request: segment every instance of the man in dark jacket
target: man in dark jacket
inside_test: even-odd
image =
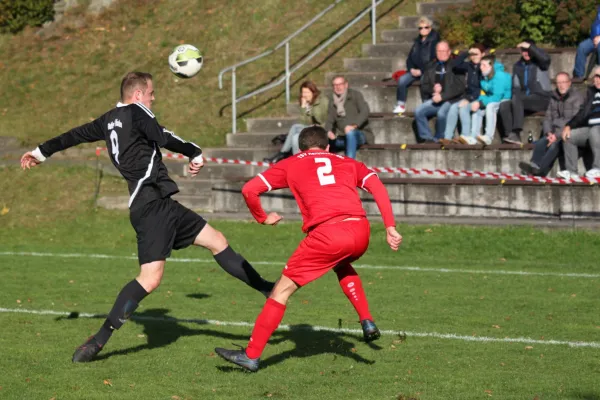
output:
[[[561,134],[565,125],[569,121],[576,115],[584,101],[584,97],[583,93],[572,88],[570,76],[565,72],[560,72],[555,77],[557,89],[552,92],[552,96],[543,122],[543,138],[536,142],[530,163],[523,162],[519,164],[524,173],[537,176],[546,176],[551,169],[555,161],[558,156],[562,146]]]
[[[598,46],[600,42],[600,6],[598,6],[596,18],[592,24],[591,28],[590,37],[589,37],[578,44],[573,73],[574,78],[582,78],[585,74],[587,56],[595,51],[597,56],[596,61],[596,65],[600,64],[600,47]]]
[[[436,45],[436,59],[431,61],[427,66],[424,72],[421,84],[421,95],[424,102],[415,111],[415,120],[417,127],[417,132],[420,140],[427,142],[436,142],[443,137],[446,124],[446,117],[451,104],[459,99],[463,94],[465,90],[465,84],[463,78],[455,74],[452,70],[452,64],[449,60],[451,51],[448,42],[442,41]],[[432,116],[437,116],[436,125],[436,133],[434,138],[429,127],[428,120]]]
[[[407,90],[415,81],[420,79],[427,63],[429,63],[435,56],[435,52],[436,46],[440,39],[439,33],[432,29],[433,22],[428,17],[421,17],[418,22],[419,35],[414,41],[414,43],[410,50],[406,63],[407,72],[398,79],[397,94],[397,104],[393,111],[396,115],[404,113],[406,109],[405,105],[407,97]]]
[[[331,142],[331,146],[334,151],[341,148],[345,149],[346,156],[350,158],[356,158],[357,148],[366,143],[366,137],[365,132],[370,132],[368,116],[370,112],[369,107],[361,93],[356,90],[350,89],[347,80],[342,76],[337,76],[332,79],[333,93],[329,99],[328,116],[324,128],[328,131],[328,135]]]
[[[525,113],[529,114],[546,110],[550,100],[552,87],[548,71],[551,61],[549,55],[541,49],[536,47],[534,40],[527,40],[516,46],[521,50],[522,58],[513,65],[513,81],[512,100],[500,105],[499,113],[502,127],[500,131],[504,142],[517,144],[521,143],[520,135],[524,122]]]
[[[573,178],[578,176],[577,165],[579,148],[589,145],[593,155],[593,161],[592,168],[584,175],[589,178],[600,178],[600,66],[596,66],[592,72],[593,85],[588,88],[585,101],[583,105],[578,112],[566,125],[562,132],[562,136],[566,170],[558,172],[558,176],[565,179]]]

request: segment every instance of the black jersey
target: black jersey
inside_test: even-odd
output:
[[[164,148],[188,156],[191,160],[202,155],[201,149],[193,143],[185,141],[163,127],[159,125],[153,113],[141,103],[127,104],[118,103],[116,107],[92,122],[80,126],[45,142],[38,147],[43,157],[48,157],[57,152],[82,143],[104,140],[106,144],[112,162],[127,182],[130,194],[129,209],[138,208],[158,198],[166,198],[178,192],[178,188],[175,182],[168,176],[167,169],[162,160],[160,148]]]

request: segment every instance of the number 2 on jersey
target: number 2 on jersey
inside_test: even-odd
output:
[[[333,184],[335,184],[335,177],[332,173],[332,169],[331,160],[328,158],[315,158],[315,163],[320,164],[325,164],[317,168],[317,173],[320,185],[323,186]]]

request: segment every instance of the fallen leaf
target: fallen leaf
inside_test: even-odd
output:
[[[147,336],[143,334],[138,334],[137,337],[140,338],[144,338]]]
[[[1,211],[0,210],[0,215],[2,215],[2,216],[7,214],[9,212],[9,208],[8,208],[5,206],[4,205]]]
[[[531,350],[534,348],[531,346],[526,346],[525,349],[527,350]]]
[[[110,379],[105,379],[104,381],[103,379],[103,384],[106,385],[111,386],[112,388],[112,383]]]
[[[390,344],[391,349],[396,349],[396,346],[392,344],[391,346]]]
[[[73,280],[69,280],[69,283],[72,284],[76,281]]]
[[[508,261],[505,259],[507,258],[500,258],[499,261],[504,262]]]
[[[31,380],[30,378],[26,378],[25,380],[28,384]]]
[[[484,392],[488,394],[488,396],[492,396],[492,391],[490,390],[485,390]]]
[[[571,296],[572,298],[577,296],[575,295],[577,294],[572,294]]]
[[[552,288],[548,288],[548,292],[553,292],[556,291]]]
[[[500,329],[500,326],[498,325],[493,325],[493,328]]]
[[[356,353],[357,351],[357,349],[355,348],[351,348],[351,352]]]
[[[505,363],[501,362],[500,364],[501,366],[505,366]]]
[[[433,232],[432,229],[426,229],[425,232],[428,233],[432,233]]]
[[[179,396],[173,395],[171,398],[171,399],[176,400],[180,400],[181,398]]]
[[[511,317],[509,316],[508,316],[504,318],[506,322],[507,321],[510,321]]]
[[[197,279],[197,282],[200,282],[201,280],[201,279],[199,276]]]
[[[307,300],[302,300],[301,303],[305,305],[310,303],[309,302],[308,300]]]
[[[135,386],[135,384],[130,384],[129,386],[130,388],[134,388]]]
[[[19,299],[17,299],[16,302],[17,304],[21,304],[21,300]]]
[[[269,398],[273,396],[273,394],[272,393],[268,393],[267,392],[266,397],[270,397]]]

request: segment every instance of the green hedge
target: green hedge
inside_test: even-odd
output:
[[[6,32],[14,33],[19,32],[27,26],[39,26],[48,21],[52,21],[54,16],[54,0],[0,0],[0,33],[8,33]]]
[[[575,46],[589,35],[591,24],[596,15],[596,0],[530,0],[526,2],[514,0],[475,0],[467,5],[450,7],[443,13],[436,16],[443,38],[449,41],[451,45],[467,46],[474,42],[480,42],[492,47],[513,47],[523,39],[530,38],[539,43],[558,46]]]

